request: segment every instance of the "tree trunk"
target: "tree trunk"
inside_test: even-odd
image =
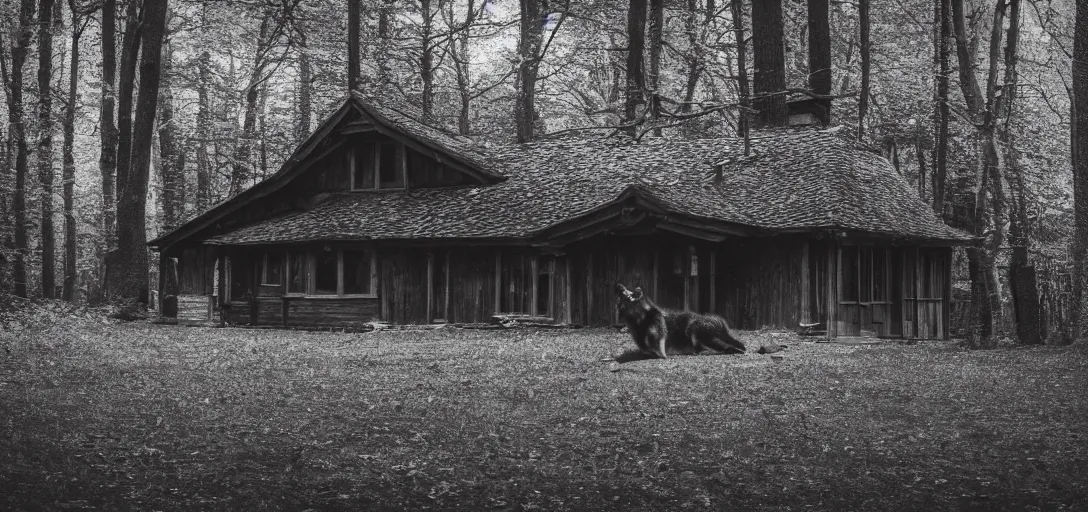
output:
[[[70,67],[68,97],[68,103],[65,114],[63,150],[63,173],[62,177],[64,212],[64,275],[62,295],[63,300],[75,303],[77,282],[77,255],[76,222],[74,208],[75,165],[74,156],[74,128],[76,109],[78,102],[79,52],[79,43],[83,28],[79,26],[80,14],[73,9],[72,14]]]
[[[231,177],[230,196],[236,195],[248,187],[254,178],[252,152],[252,143],[255,138],[260,81],[264,66],[263,61],[268,43],[268,33],[271,14],[266,13],[260,26],[254,63],[245,92],[246,102],[243,121],[242,135],[236,146],[233,157]],[[354,91],[358,86],[358,77],[356,76],[355,85],[350,88]],[[359,73],[357,68],[354,73]],[[357,52],[354,58],[358,58]]]
[[[167,0],[145,0],[141,42],[140,81],[133,128],[132,151],[129,176],[119,204],[118,249],[118,261],[121,265],[120,272],[112,272],[110,276],[116,279],[117,285],[109,287],[124,300],[136,299],[142,308],[146,308],[148,301],[148,288],[149,266],[146,244],[146,200],[156,107],[160,78],[160,59],[167,7]]]
[[[627,125],[624,131],[633,137],[636,133],[639,115],[639,106],[644,103],[645,83],[645,77],[643,66],[645,43],[645,31],[647,12],[647,0],[631,0],[628,12],[627,26],[628,44],[626,62],[626,81],[624,119],[623,123]]]
[[[865,119],[868,109],[870,90],[870,69],[871,65],[870,46],[870,29],[869,0],[858,0],[860,35],[859,41],[861,66],[861,88],[859,100],[858,133],[858,140],[865,140]]]
[[[26,207],[26,183],[28,172],[28,152],[24,117],[23,90],[23,73],[28,49],[33,32],[32,21],[35,8],[35,0],[22,0],[20,9],[19,28],[15,35],[11,51],[12,68],[11,73],[10,94],[12,108],[9,109],[9,121],[15,144],[16,159],[15,163],[16,181],[13,202],[15,257],[12,280],[16,297],[28,298],[26,260],[28,251]]]
[[[1073,56],[1073,80],[1072,87],[1074,99],[1071,115],[1073,131],[1071,135],[1073,156],[1075,229],[1073,253],[1074,271],[1074,339],[1083,342],[1088,341],[1088,3],[1084,0],[1077,0]]]
[[[425,116],[431,116],[433,112],[434,88],[434,75],[435,67],[434,62],[433,25],[434,13],[431,8],[431,0],[420,0],[422,20],[421,29],[421,50],[419,62],[419,69],[422,86],[421,109]]]
[[[198,63],[198,72],[199,78],[197,87],[198,101],[197,126],[197,190],[195,203],[198,211],[202,213],[212,205],[211,192],[211,164],[209,160],[209,142],[211,135],[210,127],[211,121],[211,113],[209,93],[209,86],[211,81],[210,54],[207,50],[201,54]]]
[[[808,0],[808,22],[809,42],[808,46],[809,86],[813,93],[830,96],[832,87],[832,72],[829,13],[829,0]],[[830,109],[826,109],[821,120],[825,126],[830,122]]]
[[[312,103],[312,75],[309,54],[306,46],[304,44],[300,49],[299,61],[298,104],[298,116],[295,131],[296,146],[308,137],[311,131]]]
[[[753,83],[755,96],[753,107],[758,113],[755,119],[757,128],[771,128],[787,126],[788,122],[785,92],[786,88],[782,5],[781,0],[757,0],[752,3],[752,38],[754,54],[754,79]]]
[[[734,25],[734,36],[737,49],[737,61],[738,102],[741,108],[738,118],[738,136],[745,138],[745,153],[747,156],[750,116],[747,110],[749,106],[750,92],[746,61],[747,55],[747,47],[744,34],[743,4],[739,0],[732,3],[732,13]]]
[[[119,202],[127,184],[128,174],[130,166],[131,148],[133,134],[132,127],[132,115],[137,59],[140,48],[140,35],[142,28],[140,22],[140,2],[129,2],[126,14],[126,25],[122,41],[122,51],[120,65],[118,87],[118,110],[117,121],[118,129],[117,150],[116,196]]]
[[[172,61],[173,55],[173,44],[169,40],[164,42],[162,57],[162,73],[159,98],[159,139],[161,163],[159,169],[161,174],[162,190],[160,197],[162,212],[162,231],[169,231],[178,226],[183,215],[185,182],[184,178],[183,153],[178,149],[177,123],[174,118],[172,89],[173,75]]]
[[[460,106],[458,118],[458,129],[460,135],[468,136],[471,132],[471,106],[472,96],[470,88],[471,82],[469,47],[470,33],[469,27],[475,22],[475,0],[468,0],[465,19],[461,31],[451,44],[456,45],[451,51],[454,56],[455,74],[459,94]],[[452,6],[450,16],[452,20]]]
[[[925,150],[923,149],[922,144],[915,144],[919,169],[918,174],[918,189],[919,197],[925,200],[926,177],[927,175]]]
[[[952,34],[950,6],[950,0],[936,0],[936,25],[938,26],[936,50],[938,65],[936,96],[936,122],[932,188],[933,198],[933,208],[938,216],[944,217],[945,190],[947,179],[947,163],[949,128],[949,80],[950,66],[949,59]]]
[[[379,8],[378,37],[379,35],[377,55],[378,60],[379,82],[382,85],[388,84],[391,79],[390,59],[393,15],[393,7],[395,0],[381,0]]]
[[[358,89],[360,76],[360,51],[359,47],[360,41],[360,0],[348,0],[348,87],[350,92]],[[267,25],[267,16],[262,24],[262,33]]]
[[[99,287],[104,286],[105,255],[115,247],[116,177],[118,131],[114,120],[116,96],[116,0],[105,0],[102,7],[101,28],[102,75],[99,117],[100,147],[99,166],[102,190],[102,201],[100,225],[102,240],[100,248],[95,252],[99,271]]]
[[[649,92],[651,122],[655,127],[653,131],[655,137],[662,137],[662,131],[659,126],[660,112],[660,73],[662,46],[662,35],[664,19],[664,0],[649,0],[649,16],[648,20],[649,46],[649,71],[647,75]]]
[[[542,25],[540,0],[520,0],[520,32],[518,48],[519,63],[515,81],[516,101],[514,114],[518,143],[533,141],[534,137],[536,119],[535,100],[535,89],[539,67],[539,54],[542,43]]]
[[[55,298],[55,234],[53,216],[53,191],[55,176],[53,165],[53,132],[54,128],[52,112],[52,21],[53,0],[41,0],[38,9],[39,33],[38,58],[39,66],[37,75],[39,96],[38,120],[39,139],[36,158],[41,189],[41,250],[42,270],[41,274],[42,296],[46,298]]]

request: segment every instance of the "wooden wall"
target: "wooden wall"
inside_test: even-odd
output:
[[[496,313],[532,314],[578,325],[599,326],[618,325],[614,287],[619,282],[633,289],[638,286],[662,307],[718,313],[738,329],[795,328],[803,321],[823,323],[832,335],[900,336],[936,339],[947,336],[950,249],[882,246],[874,249],[886,262],[881,283],[886,300],[844,295],[843,286],[858,285],[860,277],[843,280],[842,242],[795,237],[730,239],[718,245],[661,237],[601,237],[592,242],[573,245],[555,255],[540,249],[509,247],[449,248],[378,248],[377,298],[279,296],[266,293],[249,302],[242,294],[232,293],[233,305],[226,313],[232,321],[270,325],[287,325],[359,325],[378,318],[395,324],[419,324],[442,320],[452,323],[488,323]],[[210,283],[216,249],[185,251],[182,255],[182,281],[185,290],[198,290]],[[259,248],[223,250],[231,256],[231,280],[239,290],[249,287],[258,279]],[[870,267],[856,267],[853,273],[874,272]]]

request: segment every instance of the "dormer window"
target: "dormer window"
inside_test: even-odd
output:
[[[392,141],[366,138],[353,143],[353,148],[349,155],[349,164],[351,171],[351,190],[405,189],[405,173],[403,146]]]

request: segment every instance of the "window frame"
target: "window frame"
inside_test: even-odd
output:
[[[265,251],[262,255],[262,261],[260,281],[259,286],[273,286],[280,287],[284,284],[287,267],[286,263],[287,253],[280,251]],[[283,257],[279,260],[281,265],[279,282],[272,283],[268,280],[269,258],[270,254],[282,254]]]
[[[350,248],[336,247],[336,267],[337,281],[336,292],[332,294],[316,294],[316,254],[314,250],[308,249],[301,251],[305,256],[305,260],[302,265],[303,271],[306,275],[304,279],[303,292],[284,292],[285,296],[314,299],[370,298],[374,299],[378,298],[378,279],[377,266],[378,258],[377,251],[372,248]],[[370,255],[370,290],[366,293],[356,293],[348,294],[344,293],[344,265],[343,254],[345,250],[361,252]],[[284,276],[289,282],[289,260],[285,259],[287,269]]]
[[[358,162],[356,157],[357,145],[349,145],[349,191],[357,192],[402,191],[408,189],[407,153],[408,149],[404,143],[394,139],[389,139],[388,143],[380,140],[367,141],[363,144],[369,145],[372,149],[374,170],[373,175],[373,183],[362,187],[356,183],[356,174]],[[400,186],[382,186],[381,174],[382,145],[393,147],[394,155],[393,159],[396,170],[400,175]]]

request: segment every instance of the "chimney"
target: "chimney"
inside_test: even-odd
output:
[[[360,73],[360,54],[359,50],[360,28],[360,0],[348,0],[348,83],[349,91],[353,91],[357,89],[359,85]]]
[[[831,98],[816,98],[804,96],[787,101],[788,126],[816,126],[825,127],[830,123]]]

